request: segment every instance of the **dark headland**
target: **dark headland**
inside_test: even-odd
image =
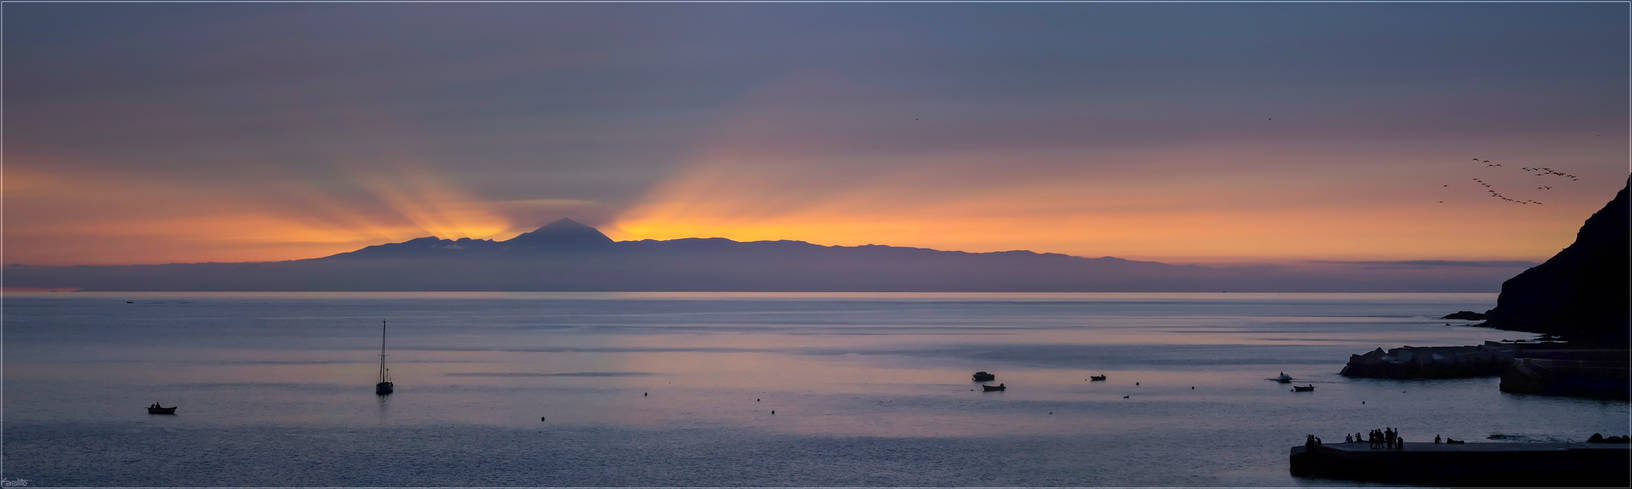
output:
[[[1629,337],[1628,297],[1629,233],[1628,188],[1623,188],[1607,205],[1586,220],[1573,243],[1542,264],[1535,266],[1504,282],[1495,307],[1487,312],[1485,326],[1509,330],[1532,332],[1565,337],[1573,342],[1625,346]]]
[[[1496,307],[1486,312],[1458,311],[1443,319],[1486,320],[1481,326],[1543,334],[1547,341],[1485,344],[1459,347],[1405,347],[1352,355],[1342,376],[1406,379],[1501,376],[1500,390],[1508,393],[1627,399],[1630,391],[1628,333],[1632,328],[1628,312],[1628,188],[1623,188],[1607,205],[1587,219],[1574,242],[1552,258],[1504,282]],[[1444,444],[1417,442],[1400,449],[1375,449],[1365,443],[1311,444],[1292,448],[1290,463],[1294,475],[1383,482],[1462,486],[1627,486],[1630,455],[1625,437],[1611,437],[1608,443],[1500,443]]]
[[[1484,313],[1461,311],[1448,315],[1443,319],[1486,320],[1481,326],[1536,333],[1558,340],[1535,343],[1489,343],[1477,346],[1380,349],[1352,356],[1342,372],[1344,376],[1386,378],[1446,378],[1502,375],[1501,389],[1505,392],[1627,399],[1629,393],[1628,334],[1632,327],[1628,311],[1628,188],[1623,188],[1611,201],[1585,221],[1573,243],[1542,264],[1537,265],[1504,282],[1496,307]]]

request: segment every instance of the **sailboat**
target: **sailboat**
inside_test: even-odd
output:
[[[392,393],[394,389],[394,385],[389,376],[389,372],[385,365],[385,335],[386,321],[382,319],[382,338],[380,358],[380,367],[378,379],[376,386],[376,395],[388,395]]]

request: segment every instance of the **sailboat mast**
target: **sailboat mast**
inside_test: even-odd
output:
[[[380,359],[380,363],[379,382],[386,382],[385,358],[386,354],[385,349],[386,321],[382,319],[382,335]]]

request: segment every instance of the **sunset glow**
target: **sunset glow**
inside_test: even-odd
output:
[[[878,244],[972,251],[1025,250],[1178,262],[1276,262],[1306,260],[1542,260],[1569,242],[1580,223],[1624,184],[1627,168],[1625,28],[1586,5],[1467,10],[1386,5],[1306,8],[1298,18],[1266,15],[1265,6],[1229,5],[1160,9],[1087,5],[1058,9],[974,7],[921,10],[880,5],[839,7],[808,28],[766,30],[816,13],[804,6],[673,6],[615,13],[596,6],[563,7],[532,16],[542,5],[482,9],[402,8],[398,14],[451,27],[435,42],[353,5],[204,21],[182,21],[150,6],[107,7],[150,25],[141,31],[60,5],[8,6],[4,262],[42,265],[291,260],[419,237],[506,239],[564,216],[585,222],[620,240],[724,237],[739,240],[801,240],[828,245]],[[243,59],[265,59],[252,74],[193,70]],[[1517,205],[1492,199],[1472,178],[1545,205]],[[1526,36],[1498,34],[1513,14],[1536,20]],[[1523,165],[1568,169],[1579,181],[1525,174]],[[234,34],[201,45],[203,25]],[[307,37],[296,43],[280,33],[299,24]],[[1392,29],[1385,43],[1368,26],[1380,22]],[[122,36],[134,51],[118,51],[107,40]],[[759,21],[720,23],[722,13]]]

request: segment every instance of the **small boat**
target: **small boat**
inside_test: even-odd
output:
[[[1280,372],[1279,376],[1273,379],[1274,380],[1281,383],[1289,383],[1294,379],[1288,375],[1283,372]]]
[[[174,415],[179,406],[165,407],[160,406],[157,402],[147,407],[148,414],[159,415]]]
[[[978,382],[983,382],[995,380],[995,374],[992,374],[985,371],[978,371],[973,374],[973,381]]]
[[[1090,377],[1091,382],[1092,381],[1106,381],[1108,377],[1107,376],[1102,374],[1103,375],[1095,375]]]
[[[1002,384],[997,385],[999,386],[982,385],[983,392],[1000,391],[1006,390],[1006,385]]]
[[[1312,392],[1314,389],[1316,387],[1311,384],[1306,386],[1295,386],[1297,385],[1292,386],[1292,392]]]
[[[380,358],[380,367],[376,389],[376,395],[390,395],[394,390],[394,384],[390,379],[388,370],[385,366],[385,359],[386,355],[385,348],[385,332],[386,322],[382,319],[382,342]]]

